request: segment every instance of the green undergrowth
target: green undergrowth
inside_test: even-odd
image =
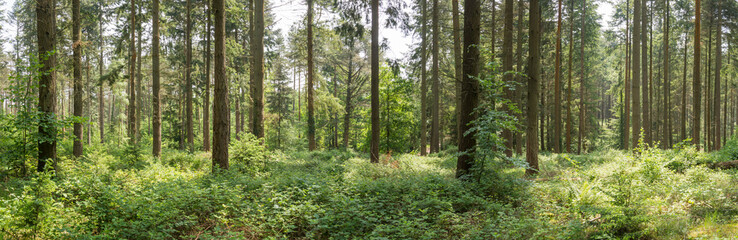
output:
[[[0,239],[704,239],[729,239],[738,233],[738,179],[734,171],[709,170],[706,164],[722,153],[706,154],[689,147],[666,150],[644,148],[632,154],[614,150],[607,150],[580,156],[561,154],[543,154],[540,159],[542,172],[534,178],[523,178],[523,169],[506,166],[488,166],[482,177],[468,183],[454,179],[455,156],[450,152],[424,157],[407,154],[391,156],[383,155],[379,164],[370,164],[364,154],[351,151],[294,152],[270,152],[259,145],[256,139],[246,136],[231,148],[231,171],[216,175],[211,174],[210,154],[201,152],[192,153],[166,150],[158,160],[136,147],[92,146],[82,159],[61,161],[57,175],[43,174],[20,178],[5,178],[0,186]]]

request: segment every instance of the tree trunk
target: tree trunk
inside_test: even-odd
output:
[[[721,147],[721,120],[720,97],[721,91],[720,89],[722,61],[722,32],[720,7],[718,6],[717,22],[716,31],[716,56],[715,63],[716,61],[715,72],[714,90],[713,97],[713,103],[714,135],[714,143],[713,150],[719,150]]]
[[[570,9],[569,13],[570,17],[570,28],[568,46],[569,44],[568,61],[568,78],[567,101],[567,110],[566,139],[565,148],[567,153],[572,153],[571,147],[572,143],[572,128],[573,122],[572,111],[571,107],[573,103],[572,100],[572,92],[573,86],[572,82],[573,70],[573,40],[574,19],[573,15],[574,9],[574,5],[573,0],[570,4]]]
[[[439,152],[440,128],[440,96],[442,93],[440,92],[439,61],[439,44],[440,40],[439,7],[438,0],[433,0],[433,21],[432,26],[433,30],[432,43],[433,44],[432,49],[433,58],[432,67],[432,109],[431,113],[432,117],[431,130],[431,144],[430,149],[431,153],[435,153]]]
[[[307,0],[308,4],[307,23],[307,54],[308,60],[307,93],[307,98],[308,104],[307,108],[308,114],[308,130],[309,150],[312,151],[316,150],[315,131],[314,106],[313,85],[314,85],[313,78],[314,73],[313,52],[313,0]]]
[[[633,36],[632,55],[632,74],[633,78],[631,83],[632,85],[632,122],[632,149],[637,148],[640,139],[641,127],[640,91],[641,69],[641,28],[641,0],[634,0]]]
[[[203,118],[203,150],[207,152],[211,150],[210,141],[210,86],[211,46],[211,11],[210,0],[206,0],[206,8],[207,22],[205,32],[205,65],[205,91],[204,95]]]
[[[229,169],[229,163],[228,158],[229,156],[228,149],[230,137],[230,127],[228,93],[228,80],[226,79],[225,52],[225,0],[213,0],[213,7],[215,22],[215,37],[214,92],[213,129],[214,138],[213,139],[213,151],[212,155],[213,161],[213,171],[218,173],[218,169]]]
[[[76,157],[81,157],[83,150],[82,138],[83,130],[81,120],[83,112],[83,94],[81,62],[82,49],[81,48],[81,32],[80,27],[81,23],[80,4],[79,0],[72,0],[73,24],[72,36],[73,60],[73,72],[74,84],[73,91],[74,97],[73,115],[79,119],[74,121],[74,128],[73,132],[74,136],[73,147],[73,155]]]
[[[251,129],[254,135],[258,138],[264,138],[263,110],[264,106],[263,98],[264,80],[264,73],[263,69],[264,63],[264,46],[263,42],[264,36],[264,1],[258,1],[254,1],[254,25],[251,40],[251,51],[253,55],[251,71],[252,82],[250,90],[251,91],[252,107],[252,124]]]
[[[694,51],[693,58],[694,56],[693,83],[693,129],[692,140],[693,144],[697,146],[698,150],[700,147],[700,124],[701,102],[701,93],[700,70],[700,59],[701,51],[700,47],[701,17],[701,0],[696,0],[695,7],[695,22]]]
[[[189,151],[193,151],[194,145],[193,116],[192,118],[193,110],[192,97],[192,81],[191,74],[192,54],[191,23],[191,0],[186,0],[186,11],[185,52],[185,75],[186,111],[186,121],[185,126],[187,142],[187,147]]]
[[[135,123],[136,121],[136,95],[135,88],[136,90],[135,81],[136,51],[135,46],[136,39],[135,38],[135,27],[136,19],[135,21],[136,13],[135,0],[130,0],[130,22],[129,29],[130,33],[129,44],[129,53],[130,57],[129,66],[129,75],[128,92],[129,96],[128,119],[128,134],[129,140],[131,144],[135,144],[136,142],[137,131]]]
[[[461,43],[460,30],[461,32],[459,15],[458,0],[452,0],[452,8],[453,34],[454,56],[454,60],[455,80],[454,84],[456,92],[456,110],[457,124],[456,135],[457,144],[463,134],[460,129],[461,129],[458,119],[460,113],[461,99],[461,86],[463,79],[463,71]]]
[[[651,128],[650,130],[651,122],[650,116],[649,89],[650,85],[649,85],[648,56],[648,45],[647,47],[648,39],[648,32],[647,9],[648,9],[647,0],[641,0],[640,16],[641,16],[641,56],[641,81],[642,109],[641,115],[642,119],[642,124],[644,135],[642,136],[645,143],[651,144]]]
[[[371,132],[370,161],[373,163],[379,163],[379,139],[380,135],[379,116],[379,44],[379,21],[378,10],[379,0],[371,0],[372,24],[371,60]]]
[[[426,25],[427,11],[427,0],[421,0],[422,8],[421,33],[421,75],[421,93],[420,100],[421,104],[420,117],[420,155],[423,156],[427,154],[427,141],[427,95],[427,77],[426,73],[427,55],[426,49],[427,43],[427,29]]]
[[[478,46],[480,42],[480,0],[464,0],[464,34],[463,38],[464,46],[464,59],[463,63],[464,77],[462,87],[462,95],[460,115],[461,132],[467,133],[472,127],[472,123],[476,118],[474,111],[478,103],[478,97],[479,83],[475,78],[479,73],[479,60],[480,54]],[[460,178],[468,174],[474,162],[473,156],[476,144],[474,133],[469,133],[462,136],[458,144],[458,150],[460,154],[457,161],[456,177]]]
[[[528,108],[527,117],[527,128],[526,132],[527,140],[526,157],[529,167],[526,171],[526,175],[532,175],[538,173],[538,157],[537,126],[538,103],[539,91],[540,68],[541,52],[540,48],[541,34],[541,12],[539,0],[531,0],[529,12],[529,44],[530,52],[528,64],[528,95],[527,104]]]
[[[160,5],[159,0],[153,0],[152,25],[152,91],[153,95],[152,98],[152,105],[153,111],[152,118],[153,132],[152,153],[154,157],[161,157],[161,124],[160,77],[160,37],[159,32],[160,24],[159,20],[160,16]]]
[[[626,30],[625,34],[626,38],[625,49],[626,54],[625,65],[625,73],[624,94],[624,109],[623,113],[622,120],[624,120],[623,137],[623,149],[628,149],[630,145],[629,144],[631,117],[630,118],[631,112],[630,113],[631,101],[630,102],[631,95],[631,63],[630,59],[631,51],[630,45],[631,40],[630,38],[631,34],[630,29],[630,0],[626,0]]]
[[[688,45],[687,47],[688,41],[688,35],[686,30],[684,36],[684,48],[683,71],[682,82],[681,115],[680,127],[681,137],[681,141],[687,140],[687,107],[686,109],[687,103],[687,63],[688,59],[687,56]]]
[[[523,44],[524,40],[523,39],[524,31],[523,33],[524,13],[524,0],[517,0],[517,10],[518,16],[517,23],[517,30],[516,63],[517,61],[516,71],[520,73],[523,72],[523,58],[522,60]],[[517,119],[522,122],[523,118],[523,105],[522,101],[523,89],[526,79],[519,75],[514,77],[520,87],[515,90],[515,98],[513,102],[520,108],[521,112],[516,115]],[[515,154],[522,155],[523,138],[523,134],[515,134],[514,138],[514,142]]]
[[[36,0],[37,35],[38,49],[39,56],[48,56],[48,58],[44,57],[41,62],[42,64],[40,71],[47,74],[42,74],[38,77],[39,81],[39,110],[42,116],[39,125],[39,136],[48,141],[38,141],[38,161],[37,170],[40,172],[45,170],[45,164],[50,160],[53,164],[56,159],[56,129],[55,125],[56,91],[55,74],[56,58],[54,53],[56,29],[55,0]]]
[[[664,79],[663,83],[664,106],[665,106],[663,110],[664,114],[664,133],[663,140],[666,148],[670,148],[672,145],[671,140],[672,136],[670,114],[671,110],[670,99],[671,90],[669,66],[670,65],[669,44],[669,0],[665,0],[665,21],[664,28],[665,26],[664,35]]]
[[[582,30],[580,31],[581,35],[580,52],[581,67],[580,92],[579,124],[578,153],[581,154],[584,152],[584,139],[586,136],[586,103],[587,99],[585,93],[586,89],[585,82],[586,75],[585,70],[585,57],[584,52],[586,41],[585,37],[586,25],[586,0],[582,0],[582,7],[583,10],[582,15]]]
[[[513,16],[514,18],[513,9],[514,0],[505,0],[504,7],[503,48],[502,46],[503,55],[502,64],[503,78],[503,82],[510,84],[514,81],[512,72],[513,68]],[[503,138],[505,142],[505,155],[512,158],[513,152],[513,139],[514,134],[509,130],[505,129],[502,133]],[[504,97],[513,101],[514,95],[513,90],[509,88],[504,88]],[[503,109],[508,114],[513,114],[510,108],[505,106]]]
[[[105,117],[104,106],[104,87],[105,83],[101,81],[99,84],[99,89],[98,100],[99,104],[98,109],[98,115],[100,138],[100,143],[104,143],[104,121]],[[102,8],[103,4],[101,0],[100,7],[98,16],[99,28],[99,36],[100,44],[99,48],[100,52],[99,59],[99,74],[101,78],[104,73],[104,54],[103,23],[103,17],[102,19],[103,10]]]
[[[560,78],[561,58],[561,37],[562,15],[562,0],[558,0],[558,16],[557,20],[556,41],[555,66],[554,98],[554,134],[553,138],[554,152],[557,153],[561,153],[561,109],[561,82]]]

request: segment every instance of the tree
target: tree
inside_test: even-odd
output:
[[[460,28],[459,15],[458,0],[452,0],[452,8],[453,36],[454,65],[454,83],[456,90],[456,114],[458,118],[460,112],[461,100],[461,85],[463,77],[463,66],[461,45]],[[458,142],[462,134],[460,130],[461,127],[457,119],[457,124],[456,128],[457,134],[457,142]]]
[[[527,114],[526,145],[526,157],[529,167],[526,171],[526,176],[538,173],[538,151],[537,128],[538,100],[539,94],[540,64],[541,53],[540,49],[541,31],[541,12],[539,0],[531,0],[529,11],[529,29],[530,33],[529,40],[529,45],[530,51],[528,65],[528,93],[527,102],[528,110]]]
[[[585,56],[584,52],[586,41],[585,37],[586,21],[586,0],[582,0],[582,13],[581,20],[582,28],[580,31],[581,35],[580,52],[581,77],[580,80],[580,95],[579,122],[578,153],[580,154],[584,152],[584,147],[583,143],[586,136],[586,103],[587,99],[586,94],[585,78],[586,78],[585,60]]]
[[[258,138],[263,138],[264,136],[263,116],[264,100],[263,86],[264,80],[264,41],[264,1],[258,1],[254,1],[254,25],[252,30],[251,45],[251,51],[253,55],[251,70],[251,87],[250,87],[252,103],[252,133]]]
[[[648,42],[647,31],[649,24],[646,20],[648,7],[647,4],[647,0],[641,0],[640,17],[641,15],[641,44],[642,48],[641,57],[641,82],[642,108],[642,113],[641,113],[644,136],[643,137],[645,143],[651,143],[651,135],[650,100],[649,89],[650,85],[649,82],[650,78],[649,76],[648,65],[647,42]],[[635,138],[633,142],[637,144],[637,138]]]
[[[558,16],[557,20],[556,41],[555,65],[554,102],[554,132],[554,152],[559,153],[561,152],[561,142],[560,144],[561,136],[561,82],[560,78],[561,60],[561,42],[562,10],[562,0],[558,0]]]
[[[641,76],[640,73],[641,67],[640,62],[641,58],[640,54],[641,32],[640,30],[641,26],[641,2],[638,0],[634,0],[634,12],[632,32],[633,36],[632,53],[632,74],[633,78],[631,82],[632,86],[631,96],[632,102],[632,149],[636,148],[640,138],[641,128],[640,123],[641,125],[640,98],[640,80]]]
[[[307,86],[307,98],[308,104],[307,108],[308,114],[308,132],[309,150],[312,151],[316,150],[315,131],[314,102],[314,72],[313,49],[313,12],[314,8],[313,4],[313,0],[307,0],[308,5],[307,16],[307,61],[308,67]]]
[[[194,145],[193,112],[192,79],[191,75],[192,55],[192,45],[191,30],[192,26],[191,19],[191,0],[186,0],[186,10],[185,51],[185,76],[186,108],[186,129],[187,145],[189,150],[192,151],[194,150]]]
[[[83,91],[82,80],[81,59],[82,55],[81,48],[82,45],[81,40],[81,31],[80,24],[81,26],[80,1],[78,0],[72,0],[73,24],[72,36],[73,44],[72,46],[73,50],[73,59],[74,95],[74,116],[78,118],[82,118],[83,110]],[[73,155],[76,157],[81,157],[83,150],[82,137],[83,131],[82,123],[79,119],[74,121],[74,128]]]
[[[628,150],[629,146],[629,142],[631,118],[631,112],[630,108],[631,104],[630,97],[631,99],[631,64],[630,59],[631,51],[630,45],[631,41],[630,36],[630,0],[626,0],[626,10],[625,8],[626,16],[626,29],[625,33],[626,37],[625,50],[626,54],[625,67],[624,98],[624,105],[623,118],[624,122],[623,135],[623,148]]]
[[[459,118],[461,127],[461,136],[458,146],[459,155],[457,162],[456,177],[460,178],[468,174],[474,162],[474,152],[476,144],[476,140],[473,133],[469,132],[476,117],[475,109],[479,100],[477,95],[479,87],[479,83],[476,79],[479,73],[479,61],[480,53],[478,47],[480,43],[480,17],[481,9],[479,0],[464,0],[464,34],[463,38],[464,46],[464,59],[463,63],[464,77],[462,85],[462,93],[461,106]]]
[[[99,30],[98,28],[99,36],[99,52],[99,75],[103,77],[104,71],[104,56],[103,21],[103,0],[99,2],[98,16]],[[104,143],[104,120],[105,116],[104,109],[104,82],[100,80],[99,84],[98,103],[98,115],[100,138],[100,143]]]
[[[426,74],[427,54],[426,50],[427,42],[427,29],[426,25],[427,13],[427,0],[421,0],[422,9],[421,18],[421,44],[420,48],[421,60],[421,64],[420,68],[421,74],[421,92],[420,99],[421,105],[420,116],[420,155],[423,156],[427,154],[426,146],[427,136],[427,78]]]
[[[663,142],[667,148],[671,146],[671,135],[672,133],[671,128],[670,111],[671,113],[670,98],[670,77],[669,67],[670,63],[669,46],[669,0],[665,0],[665,9],[664,40],[664,78],[663,82],[664,92],[663,90],[664,102],[663,117],[665,126],[664,127]]]
[[[160,83],[160,38],[159,34],[160,22],[159,24],[160,7],[159,0],[153,0],[152,13],[152,92],[152,133],[153,137],[152,148],[152,153],[154,157],[161,157],[161,116]]]
[[[503,48],[503,57],[502,61],[503,79],[505,83],[513,84],[513,75],[511,72],[513,69],[513,21],[514,14],[513,13],[513,0],[505,0],[504,9]],[[503,137],[505,140],[505,153],[508,157],[512,157],[513,141],[513,134],[508,128],[503,131]],[[512,89],[506,88],[504,91],[506,99],[513,99],[513,94]],[[505,110],[509,115],[513,112],[506,106]]]
[[[204,77],[205,89],[204,97],[203,116],[203,150],[207,152],[211,150],[210,141],[210,85],[211,49],[211,11],[210,0],[206,0],[206,9],[205,13],[207,16],[207,21],[206,28],[204,32],[205,36],[205,71]]]
[[[44,171],[47,161],[55,162],[56,158],[56,147],[57,143],[56,138],[55,116],[57,99],[56,95],[55,68],[56,64],[55,49],[56,23],[55,0],[36,0],[36,7],[37,39],[39,56],[42,66],[39,70],[43,73],[38,77],[39,81],[39,110],[41,116],[38,129],[39,135],[42,140],[38,142],[38,162],[37,169],[39,172]]]
[[[216,172],[220,169],[229,169],[229,164],[228,158],[229,156],[228,150],[230,137],[230,115],[228,97],[228,81],[226,77],[225,54],[225,0],[213,0],[212,8],[214,12],[215,20],[215,40],[214,89],[213,132],[213,171]]]
[[[129,44],[129,54],[130,58],[129,65],[129,74],[128,93],[129,97],[128,120],[128,136],[132,144],[135,144],[137,139],[136,118],[136,102],[135,69],[136,64],[135,31],[136,20],[135,19],[136,15],[135,0],[130,0],[130,24],[129,29],[130,33]]]
[[[568,78],[567,101],[567,108],[566,141],[566,153],[572,153],[571,147],[572,143],[572,130],[573,120],[571,107],[573,103],[572,100],[573,83],[572,85],[573,67],[573,38],[574,20],[573,16],[574,4],[572,0],[570,3],[570,8],[569,12],[570,14],[569,39],[568,43],[569,47],[568,56]]]
[[[439,21],[439,7],[438,0],[433,0],[433,11],[432,16],[433,20],[432,26],[433,30],[432,43],[432,53],[433,57],[432,68],[432,90],[433,94],[432,99],[432,107],[431,114],[432,118],[431,131],[431,141],[430,152],[435,153],[439,152],[440,142],[440,94],[439,59],[440,26]]]
[[[378,12],[379,0],[371,0],[372,35],[371,46],[371,81],[371,126],[370,161],[373,163],[379,163],[379,139],[380,135],[379,112],[380,111],[379,106],[379,16]]]
[[[713,104],[713,111],[714,127],[715,131],[713,135],[714,141],[714,145],[713,149],[718,151],[721,147],[721,119],[720,99],[721,89],[720,83],[721,79],[722,59],[722,27],[721,25],[722,19],[721,9],[719,5],[717,10],[716,37],[716,58],[715,79],[714,83]],[[720,3],[718,0],[718,6]]]
[[[700,140],[700,124],[701,102],[701,93],[700,70],[700,59],[701,53],[700,44],[701,22],[701,0],[696,0],[695,7],[695,20],[694,27],[695,25],[694,46],[693,83],[693,120],[692,142],[699,150]]]

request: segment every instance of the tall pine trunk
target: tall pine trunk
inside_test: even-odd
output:
[[[213,121],[213,151],[212,155],[213,161],[213,171],[216,172],[220,169],[229,169],[229,163],[228,159],[229,155],[228,149],[230,137],[230,114],[228,98],[228,81],[226,78],[225,45],[225,0],[213,0],[213,9],[215,21],[215,44],[214,67],[214,98]]]
[[[101,78],[104,73],[104,58],[103,60],[104,52],[103,25],[103,4],[101,0],[100,5],[98,16],[99,30],[99,52],[99,74]],[[104,121],[105,117],[104,106],[104,82],[100,81],[99,84],[99,89],[98,100],[99,104],[98,109],[98,115],[100,138],[100,143],[104,143]]]
[[[161,117],[160,84],[160,37],[159,32],[160,24],[159,20],[160,16],[160,4],[159,0],[153,0],[152,25],[152,113],[152,126],[153,124],[152,133],[153,137],[152,148],[153,157],[161,157]]]
[[[528,89],[527,104],[528,108],[527,117],[527,125],[526,134],[527,140],[526,155],[526,159],[530,168],[526,170],[526,175],[532,175],[538,173],[538,153],[537,126],[537,122],[539,89],[541,50],[540,51],[541,31],[541,12],[539,0],[531,0],[529,12],[529,45],[530,51],[528,65]]]
[[[561,82],[560,78],[561,60],[561,37],[562,15],[562,0],[558,0],[558,11],[556,37],[555,69],[554,96],[554,134],[553,138],[554,152],[557,153],[561,153],[561,130],[562,132],[561,123]]]
[[[72,44],[73,52],[73,75],[74,81],[73,86],[73,115],[76,117],[81,118],[83,113],[83,91],[82,80],[81,59],[82,53],[81,44],[81,32],[80,27],[81,23],[80,8],[80,0],[72,0],[73,23],[72,38],[73,46]],[[82,138],[83,128],[81,121],[75,121],[73,133],[74,134],[73,149],[73,155],[76,157],[81,157],[83,150]]]
[[[312,151],[316,150],[315,131],[314,106],[314,98],[313,87],[314,83],[313,78],[314,73],[313,52],[313,0],[307,0],[308,5],[307,20],[307,62],[308,66],[307,87],[307,94],[308,130],[309,150]]]
[[[641,57],[641,82],[642,110],[641,114],[642,120],[642,125],[644,134],[643,138],[645,143],[651,143],[651,132],[650,128],[651,124],[650,115],[649,83],[648,58],[648,32],[647,9],[648,9],[647,0],[641,0],[640,16],[641,16],[641,56],[634,56],[637,57]],[[633,141],[637,143],[636,139]]]
[[[456,131],[457,133],[456,139],[458,144],[458,142],[463,134],[460,129],[461,129],[458,119],[460,113],[461,99],[461,86],[463,77],[462,52],[461,48],[460,25],[458,2],[458,0],[452,0],[452,14],[453,28],[454,62],[454,67],[455,73],[454,77],[455,81],[454,84],[456,92],[456,105],[457,127]]]
[[[467,133],[472,127],[472,123],[476,118],[474,111],[478,103],[478,96],[479,84],[475,78],[479,75],[480,52],[478,47],[480,43],[480,19],[481,9],[479,0],[464,0],[464,34],[463,38],[464,46],[463,50],[464,54],[463,68],[464,74],[462,89],[462,96],[460,114],[460,123],[462,132]],[[474,162],[473,156],[476,144],[475,137],[473,133],[462,135],[458,145],[458,150],[460,154],[457,161],[456,177],[460,178],[468,174]]]
[[[211,150],[210,131],[210,86],[211,82],[210,78],[211,56],[211,11],[210,0],[206,0],[206,8],[207,22],[205,32],[205,74],[204,78],[205,86],[204,100],[203,113],[203,150],[207,152]]]
[[[36,7],[37,32],[38,52],[39,56],[49,56],[41,58],[42,65],[40,71],[47,74],[42,74],[38,77],[39,81],[39,110],[41,114],[38,131],[41,138],[49,140],[38,142],[38,162],[37,169],[39,172],[44,171],[47,161],[55,162],[56,158],[56,147],[57,143],[56,138],[55,116],[56,102],[56,77],[54,69],[56,65],[56,58],[54,53],[55,47],[56,25],[55,4],[55,0],[36,0]]]
[[[135,88],[136,90],[135,77],[136,56],[135,41],[136,11],[136,7],[135,0],[130,0],[130,22],[129,29],[130,33],[129,44],[129,57],[130,55],[129,67],[128,98],[129,103],[128,112],[128,120],[127,124],[128,128],[128,135],[130,143],[135,144],[136,142],[137,131],[135,123],[136,121],[136,95]]]
[[[504,18],[503,37],[503,57],[502,61],[503,81],[508,84],[510,84],[514,81],[512,72],[513,68],[513,16],[514,18],[513,9],[514,0],[505,0],[504,5],[504,10],[503,14]],[[505,154],[509,157],[511,157],[513,153],[513,133],[509,130],[505,129],[502,134],[505,141]],[[513,100],[514,96],[513,89],[505,88],[504,93],[505,98]],[[513,114],[513,112],[507,107],[503,107],[508,114]]]
[[[426,65],[427,63],[427,54],[426,50],[427,42],[427,28],[426,24],[427,12],[427,0],[421,0],[422,7],[421,28],[421,48],[420,52],[421,56],[421,93],[420,100],[421,104],[420,117],[420,155],[423,156],[427,154],[427,88],[428,90],[427,81]]]
[[[258,138],[264,138],[263,112],[264,104],[263,97],[264,72],[263,68],[264,64],[264,46],[263,42],[264,36],[264,1],[258,1],[254,1],[254,24],[251,39],[251,51],[253,55],[251,70],[251,99],[253,100],[251,109],[252,111],[252,124],[251,129],[253,134]]]
[[[719,150],[721,147],[721,135],[722,137],[721,128],[722,126],[721,121],[720,96],[721,92],[721,88],[720,84],[721,80],[722,56],[722,38],[721,13],[721,9],[719,5],[717,10],[716,37],[716,46],[715,44],[716,54],[715,60],[716,64],[715,69],[715,74],[713,99],[713,104],[714,134],[713,133],[714,143],[713,150]]]
[[[186,127],[187,147],[191,152],[194,147],[193,115],[192,90],[191,66],[192,62],[192,56],[191,19],[191,0],[186,0],[186,12],[185,51],[185,77],[186,109]]]
[[[632,89],[631,93],[632,101],[632,144],[632,149],[636,149],[640,138],[641,128],[640,88],[641,72],[641,35],[641,0],[634,0],[634,7],[633,29],[632,60],[632,77],[631,85]]]
[[[700,149],[700,125],[701,103],[701,94],[700,69],[700,57],[701,53],[700,44],[701,20],[701,0],[696,0],[695,7],[695,24],[694,22],[695,30],[694,40],[693,67],[693,116],[693,125],[692,140],[693,144],[697,146],[697,149]]]
[[[671,87],[670,80],[670,71],[669,38],[669,0],[665,0],[665,10],[664,39],[664,75],[663,84],[664,92],[663,90],[664,102],[663,116],[664,122],[664,128],[663,141],[667,149],[672,145],[671,141],[672,135],[670,113],[671,113],[670,96],[670,91]]]
[[[379,13],[378,15],[379,0],[371,0],[371,7],[372,30],[371,43],[371,121],[371,129],[370,152],[370,161],[373,163],[379,163],[379,139],[380,135],[379,116],[379,40]]]
[[[432,53],[433,57],[432,68],[432,94],[431,127],[431,138],[430,140],[431,144],[430,149],[431,153],[437,153],[440,148],[440,94],[441,96],[440,87],[440,74],[439,65],[440,61],[439,56],[440,31],[439,16],[439,7],[438,0],[433,0],[433,19],[432,28],[433,33],[432,40]]]

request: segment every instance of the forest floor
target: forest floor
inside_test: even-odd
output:
[[[541,154],[541,173],[534,179],[524,178],[522,169],[509,164],[487,166],[478,179],[463,181],[454,179],[455,157],[451,151],[425,157],[408,154],[384,158],[381,164],[370,164],[363,154],[342,151],[304,152],[268,152],[245,143],[232,152],[232,171],[216,175],[211,174],[209,154],[204,152],[190,153],[167,150],[159,161],[129,148],[110,145],[90,147],[84,159],[61,161],[58,175],[52,177],[47,174],[18,178],[0,175],[0,239],[369,239],[734,239],[738,234],[738,173],[734,170],[714,170],[706,167],[708,162],[726,158],[728,150],[710,154],[698,152],[690,147],[672,150],[646,149],[634,155],[611,149],[580,156],[551,154]]]

